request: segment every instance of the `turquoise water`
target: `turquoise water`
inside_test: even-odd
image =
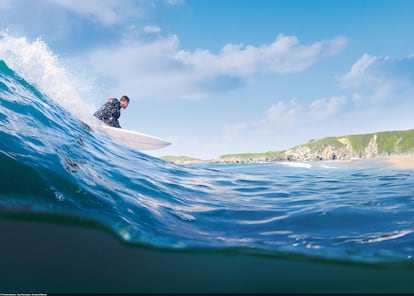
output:
[[[93,130],[35,87],[27,82],[1,61],[0,66],[0,216],[21,215],[39,216],[51,215],[58,221],[67,218],[92,221],[104,227],[125,242],[146,247],[168,250],[221,252],[230,251],[243,255],[295,259],[304,259],[360,264],[389,265],[397,263],[411,266],[414,252],[414,170],[394,170],[378,163],[369,162],[350,165],[339,162],[254,164],[248,165],[210,165],[178,166],[117,144],[103,134]]]

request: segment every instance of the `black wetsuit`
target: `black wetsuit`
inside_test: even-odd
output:
[[[118,120],[120,116],[120,112],[121,108],[120,103],[116,98],[112,98],[112,100],[106,103],[97,111],[93,114],[96,117],[105,123],[113,127],[120,128],[122,128],[121,127]]]

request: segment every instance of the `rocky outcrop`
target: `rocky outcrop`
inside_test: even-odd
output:
[[[414,130],[403,131],[383,132],[370,134],[345,136],[341,137],[331,137],[318,140],[312,140],[306,144],[296,146],[285,151],[250,154],[239,154],[222,156],[215,162],[224,163],[238,163],[261,162],[284,161],[308,161],[331,160],[369,159],[392,155],[401,155],[414,154]]]
[[[370,159],[386,156],[395,155],[414,155],[414,130],[408,130],[404,131],[398,131],[384,132],[336,137],[330,137],[317,140],[312,140],[305,144],[293,147],[285,151],[273,151],[261,153],[230,154],[222,156],[216,160],[206,161],[182,156],[182,157],[167,156],[162,159],[180,164],[194,164],[202,162],[215,163],[252,163],[265,162],[288,161],[308,161],[331,160]]]
[[[296,147],[288,150],[284,153],[286,160],[296,160],[309,161],[326,160],[349,159],[349,151],[346,149],[339,149],[335,147],[331,146],[319,147],[313,149],[307,146],[303,145],[303,146]]]
[[[329,145],[330,144],[316,143],[312,145],[307,144],[298,146],[284,152],[286,160],[316,161],[319,160],[348,160],[354,158],[369,159],[377,157],[378,155],[377,135],[373,135],[367,146],[357,149],[352,145],[350,139],[346,137],[336,138],[337,143]]]

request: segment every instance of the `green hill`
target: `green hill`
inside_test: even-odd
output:
[[[160,158],[166,161],[172,162],[178,164],[194,164],[204,162],[203,160],[198,159],[186,156],[164,156]]]
[[[310,140],[308,143],[296,146],[284,151],[272,151],[261,153],[227,154],[220,157],[216,162],[224,163],[245,162],[261,162],[295,160],[300,160],[305,161],[347,159],[357,158],[368,159],[391,155],[414,154],[414,130],[407,130],[403,131],[392,131],[336,137],[329,137],[316,140]]]
[[[403,155],[414,154],[414,129],[411,130],[397,131],[391,131],[335,137],[330,137],[314,140],[310,140],[308,143],[296,146],[284,151],[271,151],[259,153],[225,154],[216,159],[208,163],[241,163],[262,162],[285,161],[306,161],[329,160],[346,160],[355,158],[368,159],[393,155]],[[160,158],[178,164],[194,164],[208,161],[185,156],[165,156]]]
[[[259,153],[251,153],[233,154],[229,154],[223,155],[217,160],[214,162],[238,163],[251,162],[265,162],[282,160],[284,152],[285,151],[267,151],[269,152]]]

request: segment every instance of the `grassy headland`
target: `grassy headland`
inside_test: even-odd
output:
[[[162,156],[161,159],[178,164],[194,164],[204,162],[203,160],[186,156]]]
[[[391,131],[335,137],[328,137],[316,140],[314,139],[305,144],[299,145],[283,151],[271,151],[259,153],[225,154],[216,159],[208,162],[213,163],[239,163],[262,162],[285,161],[306,161],[329,160],[369,159],[371,159],[388,156],[409,155],[414,155],[414,129],[409,130],[397,131]],[[161,159],[178,163],[192,163],[207,162],[202,160],[183,156],[179,157],[167,156]]]

